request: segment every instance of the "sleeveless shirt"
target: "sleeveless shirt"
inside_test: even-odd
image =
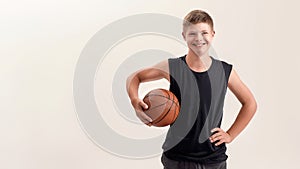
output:
[[[232,69],[232,65],[211,57],[212,63],[206,72],[196,72],[189,68],[185,61],[186,55],[181,57],[169,59],[170,85],[170,91],[174,93],[178,99],[181,107],[179,115],[174,123],[170,125],[166,139],[163,145],[164,155],[170,159],[182,161],[192,161],[205,164],[218,163],[224,161],[227,159],[225,143],[218,146],[210,142],[209,137],[213,134],[209,131],[216,127],[220,127],[222,119],[224,101],[228,83],[229,76]]]

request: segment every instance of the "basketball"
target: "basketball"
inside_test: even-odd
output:
[[[146,94],[143,100],[148,106],[148,109],[144,110],[144,111],[152,120],[151,126],[152,125],[158,127],[163,127],[172,124],[176,119],[179,113],[180,107],[178,100],[175,95],[171,92],[167,90],[163,89],[155,89],[150,91],[150,92]]]

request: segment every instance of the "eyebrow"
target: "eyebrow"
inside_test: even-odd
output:
[[[210,32],[207,30],[201,30],[203,31],[199,31],[201,32]],[[189,32],[198,32],[198,31],[192,30]]]

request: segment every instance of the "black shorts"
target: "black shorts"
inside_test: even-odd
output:
[[[172,160],[168,158],[164,155],[162,155],[161,160],[162,163],[164,167],[164,169],[226,169],[226,161],[220,162],[222,163],[210,164],[202,164],[194,162],[186,161],[178,161]]]

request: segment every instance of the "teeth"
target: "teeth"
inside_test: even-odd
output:
[[[205,43],[201,43],[199,44],[193,44],[191,45],[197,46],[201,46],[207,44]]]

